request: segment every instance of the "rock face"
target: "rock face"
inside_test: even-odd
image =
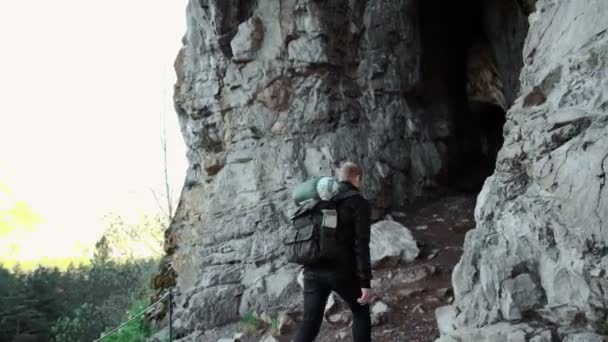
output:
[[[439,320],[448,331],[441,341],[473,341],[472,336],[484,336],[483,341],[507,341],[501,337],[508,331],[521,330],[515,322],[525,319],[536,326],[516,341],[554,341],[550,337],[566,341],[599,341],[605,339],[584,331],[606,332],[608,277],[608,192],[605,186],[608,159],[608,2],[589,0],[576,1],[556,0],[538,0],[536,10],[530,17],[530,27],[523,54],[525,64],[521,74],[521,95],[507,114],[504,145],[499,153],[495,174],[487,180],[479,196],[476,211],[477,228],[467,234],[464,249],[464,254],[452,276],[455,294],[455,312],[446,309]],[[450,311],[454,317],[451,322],[446,322],[445,316]]]
[[[178,79],[175,89],[175,103],[188,151],[189,167],[178,209],[166,236],[167,259],[163,271],[164,275],[175,275],[175,279],[157,279],[159,283],[175,284],[177,295],[175,330],[181,337],[235,320],[248,311],[289,309],[300,303],[300,292],[296,280],[299,268],[287,264],[283,257],[282,235],[293,207],[290,198],[290,188],[311,176],[331,175],[340,162],[353,159],[364,167],[367,196],[380,208],[403,205],[420,194],[442,167],[449,133],[446,113],[439,110],[430,115],[411,103],[402,95],[420,84],[420,50],[414,1],[371,1],[367,3],[350,1],[242,0],[191,0],[188,6],[188,31],[175,65]]]
[[[468,108],[466,71],[468,47],[486,40],[494,58],[483,58],[480,81],[493,84],[490,95],[477,91],[475,101],[486,99],[497,107],[511,107],[505,129],[506,143],[499,153],[496,173],[487,181],[479,198],[476,230],[467,237],[464,256],[454,274],[455,311],[453,338],[490,325],[495,329],[505,326],[528,337],[537,332],[541,342],[548,330],[500,322],[535,317],[564,326],[578,325],[590,329],[605,318],[607,211],[605,177],[607,162],[606,27],[608,3],[602,0],[540,0],[530,18],[531,26],[522,60],[522,44],[527,32],[527,15],[534,10],[534,0],[472,2],[396,0],[190,0],[187,11],[188,30],[175,64],[178,79],[175,89],[175,105],[188,151],[189,167],[177,211],[166,235],[166,259],[155,283],[160,287],[173,286],[177,292],[174,325],[177,336],[192,339],[204,330],[233,321],[248,311],[267,312],[293,309],[301,300],[296,278],[300,268],[284,262],[282,236],[292,208],[289,189],[311,176],[328,175],[344,160],[352,160],[364,166],[365,193],[377,209],[395,209],[410,202],[440,180],[476,173],[476,158],[485,154],[491,165],[494,157],[487,152],[500,145],[502,122]],[[471,20],[459,17],[475,12],[486,36],[484,40],[462,30]],[[493,122],[493,136],[485,137],[479,127]],[[455,172],[463,164],[470,169]]]

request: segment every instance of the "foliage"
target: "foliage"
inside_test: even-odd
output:
[[[0,315],[0,340],[11,340],[7,338],[19,333],[26,332],[45,335],[49,334],[49,323],[59,318],[66,307],[66,303],[60,294],[61,273],[56,269],[38,269],[29,275],[16,268],[13,275],[5,269],[1,269],[0,276]]]
[[[147,301],[139,300],[133,303],[125,319],[128,320],[137,317],[119,330],[118,332],[107,337],[104,341],[113,342],[127,342],[144,340],[141,337],[148,337],[151,335],[152,331],[144,316],[146,316],[141,314],[148,305]]]
[[[276,335],[274,336],[280,335],[279,324],[280,323],[279,320],[278,314],[273,314],[275,315],[271,315],[271,319],[270,328],[271,334]]]
[[[240,326],[244,334],[251,335],[256,334],[259,330],[263,328],[264,323],[258,316],[255,312],[246,312],[241,318]]]
[[[112,331],[113,325],[103,319],[107,317],[102,310],[88,303],[83,304],[80,308],[76,309],[73,317],[64,317],[59,320],[53,329],[54,342],[67,342],[92,341],[102,336],[107,333],[112,333],[104,339],[104,342],[123,342],[140,341],[151,335],[152,331],[145,319],[144,315],[140,315],[147,306],[147,302],[143,300],[135,300],[130,306],[126,316],[122,317],[125,321],[135,317],[135,319],[116,331]],[[98,334],[104,330],[104,334]]]
[[[119,215],[108,215],[105,217],[106,227],[103,237],[98,241],[96,249],[105,248],[106,257],[119,261],[130,260],[134,258],[151,258],[163,256],[162,244],[164,239],[164,231],[167,225],[167,219],[160,215],[143,215],[135,222],[130,222]]]
[[[60,318],[52,329],[53,340],[57,342],[68,342],[91,341],[95,340],[98,336],[98,332],[103,330],[107,324],[106,319],[99,308],[89,303],[84,303],[78,308],[74,310],[72,316],[62,317]]]
[[[34,230],[36,226],[41,220],[40,216],[24,201],[14,199],[13,195],[7,187],[0,182],[0,236],[4,236],[10,234],[16,230],[24,230],[29,231]]]
[[[134,305],[130,314],[145,305],[145,301],[136,298],[150,298],[150,279],[157,266],[155,261],[143,261],[121,264],[113,262],[101,262],[94,260],[90,266],[71,266],[65,272],[41,267],[29,274],[17,269],[12,272],[0,267],[0,341],[11,341],[16,334],[29,333],[46,336],[51,335],[55,336],[54,340],[58,342],[85,341],[94,339],[103,331],[110,327],[118,326],[124,319],[126,309]]]
[[[0,263],[0,267],[11,270],[17,267],[25,271],[32,272],[39,268],[47,268],[51,269],[56,268],[61,271],[66,271],[71,266],[82,266],[90,264],[90,259],[83,257],[59,257],[55,258],[45,258],[38,260],[27,260],[5,259]]]
[[[104,332],[121,324],[125,319],[142,311],[151,295],[151,279],[157,271],[158,263],[155,258],[124,260],[121,256],[137,254],[128,251],[118,256],[112,253],[117,248],[125,248],[125,244],[117,247],[115,243],[136,235],[126,235],[130,229],[117,227],[118,222],[114,222],[114,226],[109,228],[98,242],[92,258],[87,264],[70,264],[63,269],[39,266],[30,272],[25,272],[20,265],[15,265],[12,270],[0,266],[0,341],[12,341],[16,335],[23,334],[35,335],[45,341],[50,340],[57,342],[91,341],[97,338]],[[103,341],[137,341],[152,333],[142,318],[138,318],[115,334]],[[149,220],[138,226],[140,230],[139,234],[147,234],[144,229],[150,229],[154,221]]]

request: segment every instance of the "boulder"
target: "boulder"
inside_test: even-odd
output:
[[[409,229],[394,221],[381,221],[372,225],[370,237],[370,254],[372,267],[387,266],[395,266],[400,263],[407,263],[413,261],[420,253],[415,240]]]

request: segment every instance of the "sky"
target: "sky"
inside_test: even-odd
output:
[[[66,244],[95,240],[103,227],[101,216],[110,213],[132,215],[157,209],[151,190],[160,192],[163,187],[163,156],[160,142],[164,116],[166,120],[170,182],[178,195],[183,181],[187,165],[185,148],[171,100],[175,78],[173,62],[181,46],[181,39],[186,30],[185,17],[186,0],[42,0],[16,1],[0,0],[0,182],[10,189],[13,197],[28,203],[42,218],[39,235],[31,236],[31,247],[49,255],[67,253]]]

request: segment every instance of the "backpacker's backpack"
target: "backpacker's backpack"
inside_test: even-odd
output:
[[[284,241],[286,248],[286,254],[288,262],[304,265],[310,265],[335,260],[339,252],[336,237],[336,229],[338,225],[338,218],[336,208],[338,202],[345,199],[359,194],[359,192],[353,190],[340,193],[328,200],[322,200],[308,203],[298,209],[291,219],[291,226]]]

